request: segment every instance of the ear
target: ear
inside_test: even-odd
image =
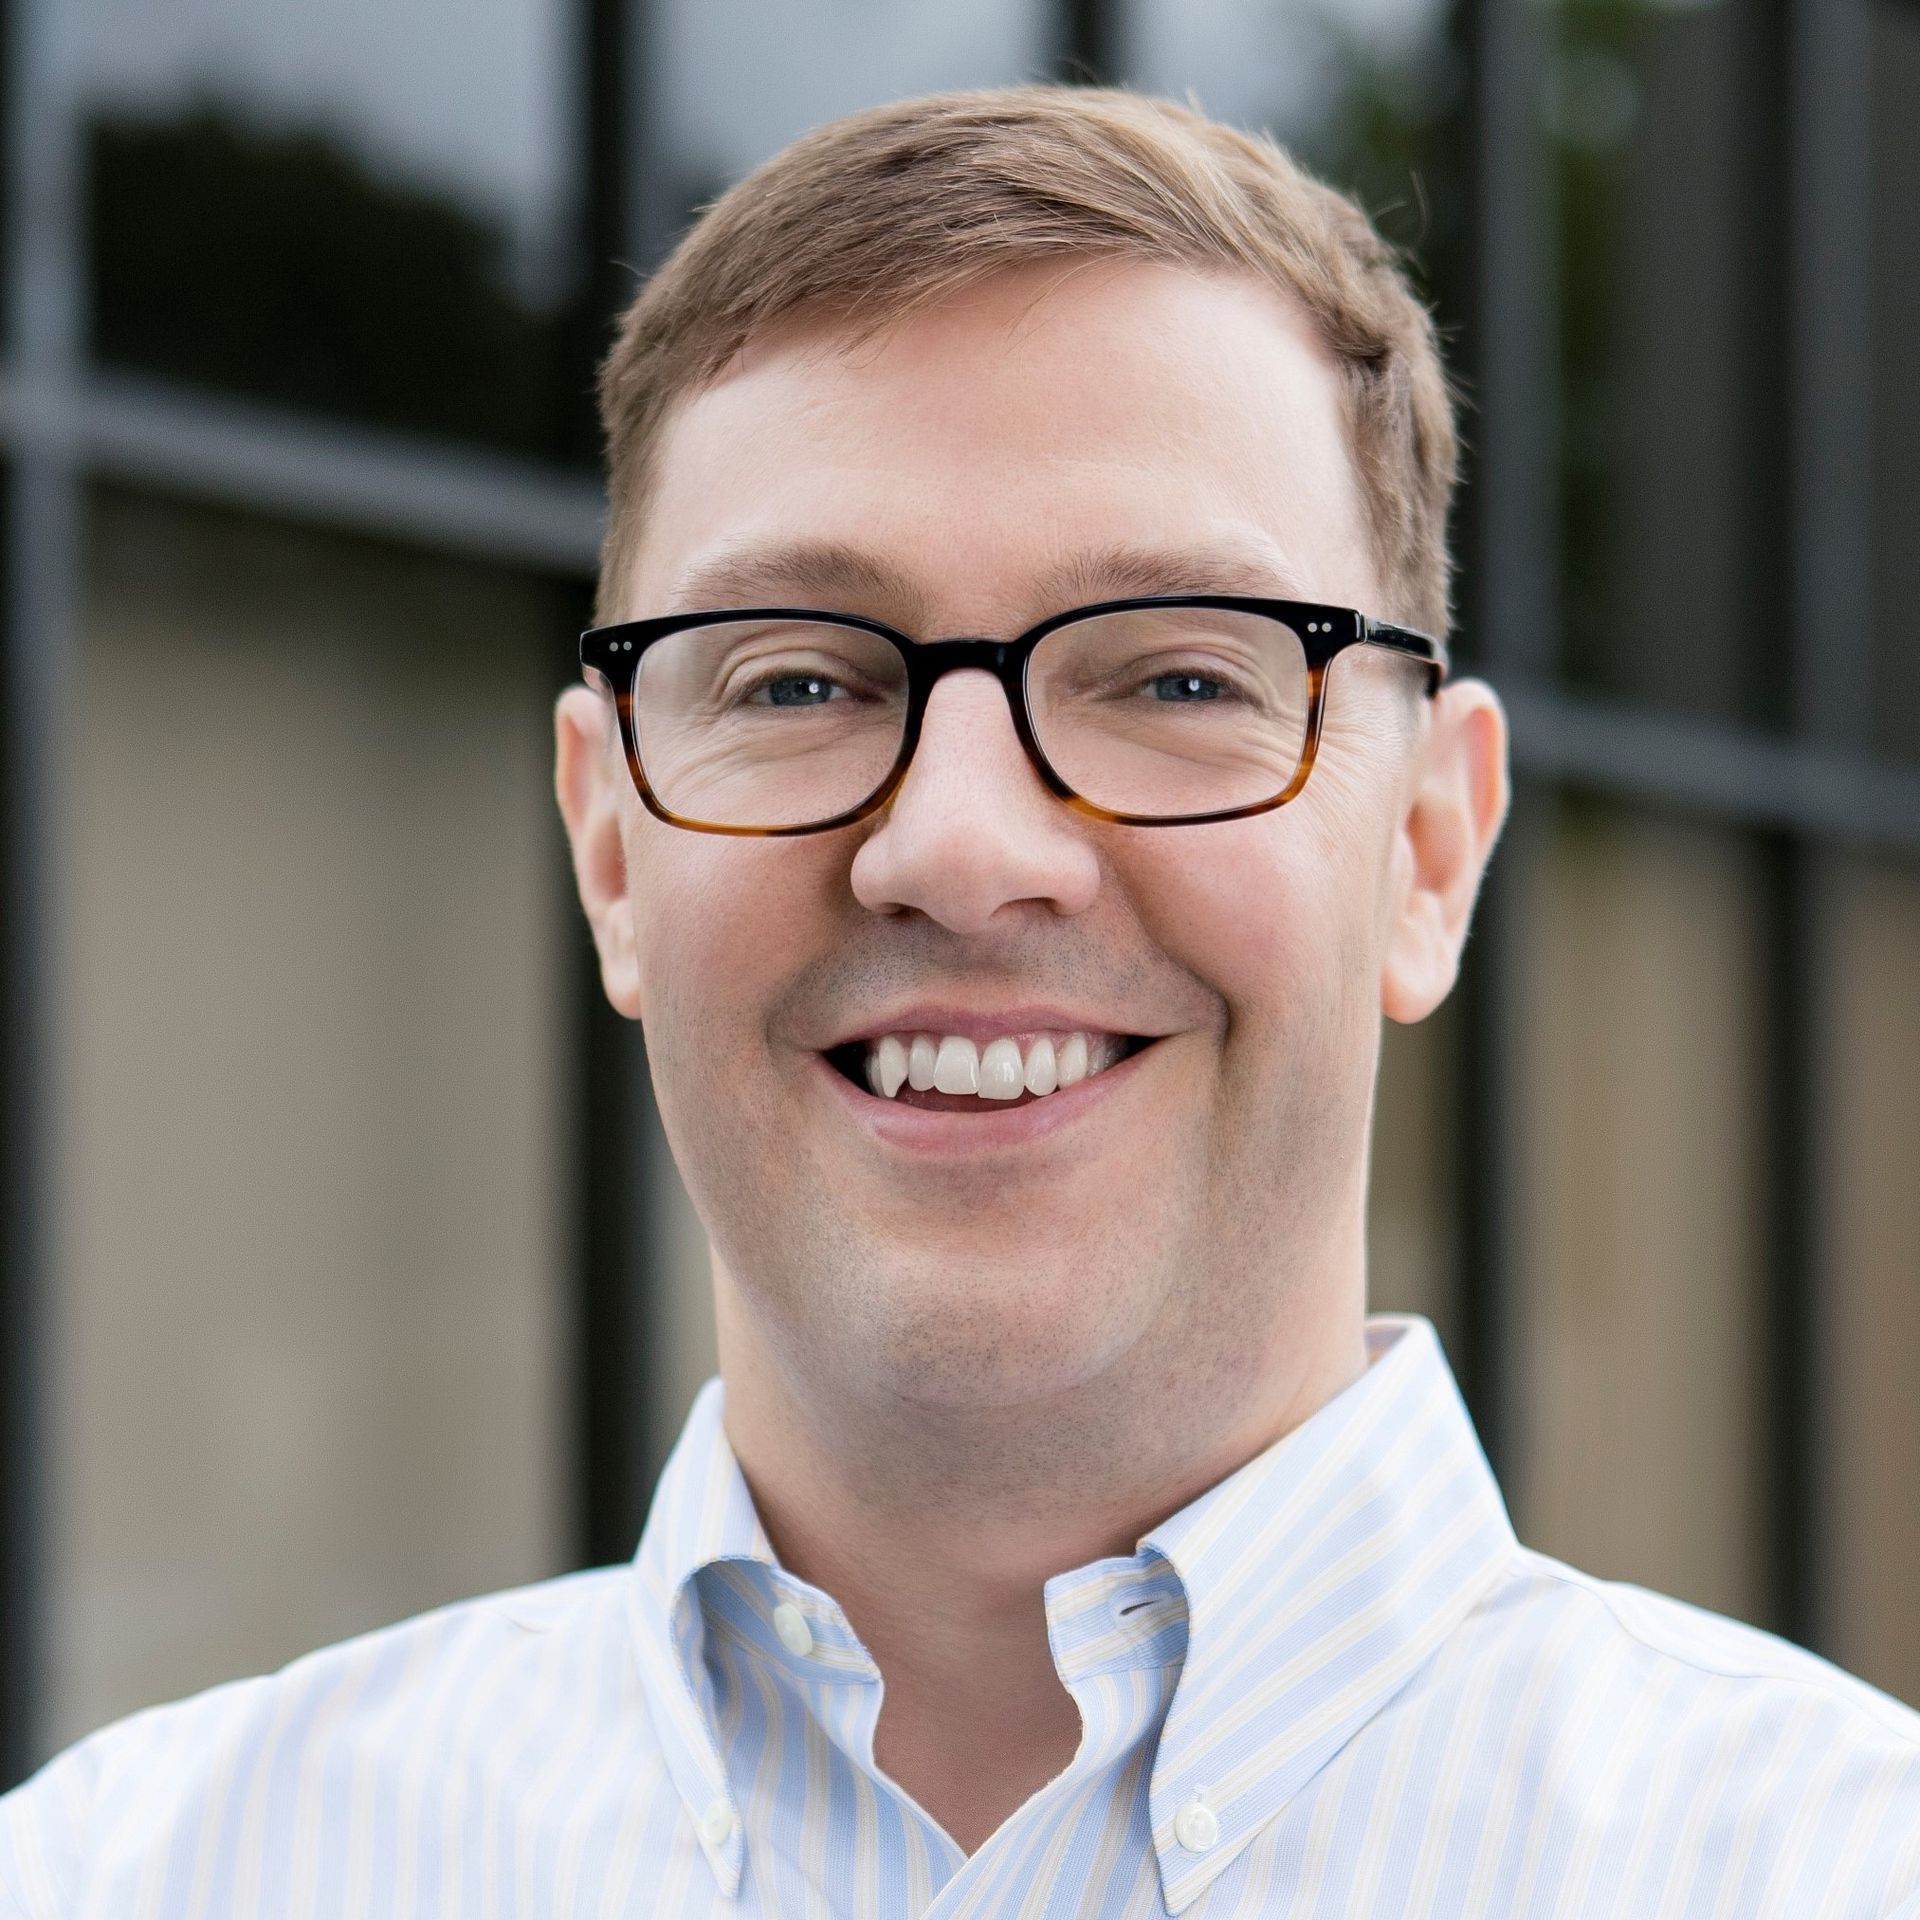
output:
[[[604,989],[614,1009],[632,1020],[641,1018],[641,995],[628,867],[622,837],[622,806],[631,782],[614,736],[607,698],[585,684],[574,684],[562,691],[555,708],[556,796],[570,842],[577,888],[598,952]]]
[[[1469,679],[1445,684],[1431,702],[1414,753],[1412,773],[1392,867],[1393,893],[1381,979],[1381,1011],[1402,1024],[1422,1020],[1444,1000],[1454,984],[1476,894],[1509,806],[1506,714],[1493,690],[1483,682]]]

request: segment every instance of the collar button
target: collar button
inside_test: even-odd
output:
[[[1219,1839],[1219,1823],[1213,1811],[1196,1798],[1177,1812],[1173,1825],[1175,1837],[1183,1848],[1194,1853],[1204,1853],[1213,1847]]]
[[[776,1633],[784,1647],[796,1657],[806,1657],[812,1650],[814,1642],[810,1627],[800,1609],[791,1602],[782,1602],[773,1609],[772,1620]]]
[[[726,1798],[718,1798],[711,1804],[699,1822],[700,1837],[708,1844],[717,1847],[723,1845],[732,1834],[734,1821],[732,1812]]]

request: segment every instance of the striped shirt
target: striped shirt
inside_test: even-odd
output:
[[[872,1760],[881,1676],[832,1597],[781,1568],[723,1431],[720,1381],[703,1387],[661,1482],[634,1562],[444,1609],[112,1726],[76,1745],[0,1805],[0,1913],[40,1920],[201,1920],[201,1916],[767,1916],[769,1920],[1065,1920],[1065,1916],[1341,1916],[1886,1917],[1920,1920],[1920,1715],[1794,1645],[1646,1590],[1596,1579],[1520,1546],[1430,1324],[1384,1314],[1367,1321],[1368,1370],[1301,1425],[1144,1537],[1136,1550],[1050,1578],[1043,1589],[1052,1654],[1084,1728],[1076,1757],[970,1856]]]

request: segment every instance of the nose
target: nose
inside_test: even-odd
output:
[[[1028,904],[1064,915],[1086,910],[1100,885],[1097,853],[1075,815],[1048,790],[1021,745],[1004,690],[992,674],[967,668],[943,675],[930,694],[915,752],[904,778],[852,862],[851,883],[857,900],[874,913],[915,909],[960,934],[981,935],[1005,908]]]

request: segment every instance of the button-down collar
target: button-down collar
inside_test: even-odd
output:
[[[1177,1915],[1420,1668],[1498,1576],[1516,1547],[1506,1509],[1429,1322],[1414,1316],[1376,1316],[1366,1323],[1369,1369],[1299,1426],[1148,1535],[1141,1547],[1161,1554],[1178,1574],[1189,1612],[1187,1660],[1160,1737],[1151,1786],[1152,1827],[1168,1910]],[[1178,1816],[1197,1799],[1213,1812],[1219,1837],[1201,1852],[1182,1845]]]
[[[1145,1536],[1134,1555],[1099,1561],[1046,1582],[1046,1614],[1057,1671],[1075,1698],[1091,1675],[1129,1667],[1165,1668],[1174,1684],[1152,1763],[1150,1821],[1167,1910],[1179,1915],[1289,1801],[1425,1663],[1499,1573],[1515,1546],[1503,1504],[1430,1324],[1420,1317],[1379,1315],[1366,1321],[1368,1370],[1304,1422]],[[661,1480],[628,1586],[642,1673],[670,1773],[723,1889],[738,1891],[746,1841],[723,1761],[705,1649],[709,1614],[777,1660],[849,1681],[878,1675],[835,1602],[779,1567],[723,1428],[722,1383],[703,1386]],[[772,1611],[790,1604],[803,1616],[811,1645],[804,1655],[785,1645]]]
[[[716,1376],[702,1387],[660,1478],[635,1559],[628,1595],[644,1688],[649,1700],[667,1768],[723,1889],[730,1897],[738,1891],[744,1856],[743,1831],[729,1789],[713,1712],[713,1690],[705,1659],[706,1622],[694,1582],[701,1570],[739,1561],[778,1565],[722,1423],[723,1384]]]

